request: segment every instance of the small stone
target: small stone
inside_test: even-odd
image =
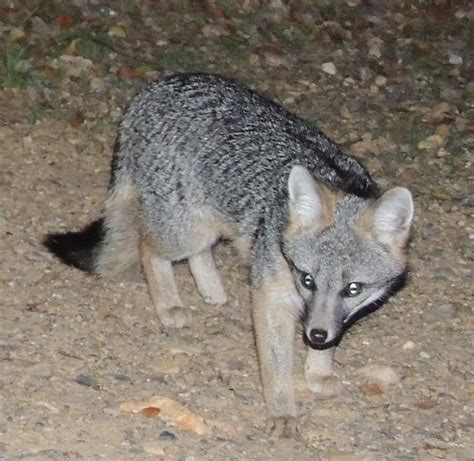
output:
[[[387,80],[386,77],[382,76],[383,75],[378,75],[375,80],[375,84],[380,87],[385,86],[387,84]]]
[[[442,147],[437,153],[437,157],[442,158],[446,157],[451,156],[451,153],[444,148]]]
[[[435,132],[436,130],[436,134],[442,138],[444,141],[449,135],[450,131],[449,126],[445,124],[440,124],[442,125],[437,126]]]
[[[40,362],[28,367],[27,372],[30,375],[47,379],[51,378],[53,374],[51,367],[48,363],[44,362]]]
[[[177,439],[176,435],[170,431],[164,430],[159,435],[160,440],[173,441]]]
[[[363,367],[358,370],[359,375],[360,374],[369,380],[374,382],[378,384],[383,387],[386,387],[397,383],[400,381],[400,377],[396,371],[392,367],[381,365],[371,364]]]
[[[449,63],[455,65],[460,66],[463,64],[463,60],[462,56],[454,54],[455,53],[450,53],[449,56]]]
[[[331,62],[326,62],[321,65],[322,71],[330,75],[335,75],[337,72],[335,65]]]
[[[439,135],[438,134],[434,134],[434,135],[429,136],[417,144],[417,147],[424,150],[439,147],[441,146],[443,142],[443,138]]]
[[[435,306],[424,312],[423,316],[423,320],[430,323],[438,322],[448,320],[454,318],[456,315],[456,311],[454,307],[450,305],[444,305],[442,306]]]
[[[143,448],[145,452],[155,455],[164,456],[165,452],[163,443],[155,441],[145,441],[142,445]]]
[[[96,380],[88,375],[81,374],[74,378],[74,382],[75,382],[80,385],[87,387],[91,387],[95,388],[99,386]]]
[[[405,342],[402,347],[403,350],[411,350],[415,348],[415,344],[414,342],[409,340],[410,341]]]

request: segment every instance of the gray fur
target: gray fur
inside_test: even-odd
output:
[[[81,268],[91,268],[103,275],[119,275],[141,266],[146,276],[152,300],[164,327],[182,327],[190,320],[189,309],[182,304],[174,277],[173,262],[187,258],[198,289],[208,303],[226,303],[226,294],[212,257],[212,246],[221,238],[231,238],[249,261],[254,323],[265,399],[270,417],[269,430],[276,435],[289,435],[297,429],[293,379],[293,341],[297,320],[301,321],[307,338],[314,328],[328,330],[327,346],[333,346],[342,333],[346,324],[360,308],[383,302],[405,270],[403,251],[413,215],[412,195],[405,189],[396,187],[378,199],[377,186],[365,168],[354,158],[344,153],[327,137],[281,107],[233,80],[214,75],[193,74],[172,77],[149,84],[132,100],[120,124],[108,199],[105,206],[104,218],[80,233],[51,236],[45,241],[49,248],[65,261]],[[332,370],[332,351],[319,351],[313,343],[305,363],[305,375],[313,392],[330,395],[337,380]],[[349,282],[364,283],[363,293],[353,298],[342,295]],[[317,289],[310,291],[301,284],[302,272],[314,277]],[[88,249],[89,236],[97,236],[97,241]]]
[[[309,126],[279,106],[232,80],[214,75],[194,74],[173,77],[152,83],[135,97],[128,108],[119,127],[118,148],[114,160],[113,189],[125,182],[131,182],[136,189],[140,203],[140,225],[148,232],[165,238],[167,245],[163,250],[166,257],[172,260],[185,259],[213,244],[221,235],[213,235],[203,242],[198,238],[193,239],[193,228],[204,218],[218,220],[231,234],[251,239],[253,251],[253,273],[256,277],[263,271],[260,262],[268,259],[269,235],[272,241],[272,252],[278,246],[285,219],[288,176],[292,166],[298,164],[307,167],[314,177],[326,184],[366,197],[375,194],[376,186],[364,167],[352,157],[345,154],[321,132]],[[200,247],[191,244],[191,240],[201,243]]]

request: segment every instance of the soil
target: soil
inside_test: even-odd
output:
[[[472,397],[472,244],[474,232],[472,219],[473,71],[466,44],[474,15],[470,2],[391,2],[387,8],[356,1],[341,2],[340,9],[308,11],[221,9],[210,1],[202,12],[177,1],[164,13],[151,2],[138,2],[134,15],[116,1],[106,14],[103,5],[76,1],[64,7],[23,4],[4,6],[0,39],[28,49],[10,78],[19,77],[18,86],[5,78],[9,72],[4,61],[0,110],[0,460],[274,460],[474,460]],[[44,233],[80,228],[98,214],[105,199],[117,122],[127,99],[148,80],[179,71],[218,71],[235,77],[259,89],[324,130],[365,163],[383,187],[401,184],[413,191],[416,205],[415,231],[411,245],[411,275],[407,287],[381,309],[362,320],[349,331],[335,353],[342,384],[341,394],[329,399],[318,399],[307,389],[302,370],[304,348],[300,338],[295,373],[300,431],[295,439],[272,439],[265,433],[265,412],[252,329],[246,270],[228,245],[216,247],[216,257],[230,301],[218,308],[206,304],[199,298],[186,264],[177,265],[179,292],[193,311],[191,327],[165,332],[153,310],[145,283],[101,279],[62,265],[40,245]],[[128,413],[119,408],[129,400],[146,400],[158,395],[171,398],[204,419],[211,429],[203,435],[181,429],[155,411]],[[60,55],[42,51],[40,37],[50,40],[68,31],[95,29],[106,30],[115,49],[100,47],[100,57],[87,54],[94,43],[70,39]],[[369,363],[377,373],[365,375]]]

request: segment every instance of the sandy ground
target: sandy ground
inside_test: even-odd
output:
[[[354,147],[383,185],[402,184],[412,189],[416,204],[416,221],[411,253],[411,277],[407,288],[382,309],[360,322],[347,335],[335,354],[343,391],[338,397],[318,401],[306,387],[302,372],[303,344],[299,345],[295,375],[301,434],[296,440],[273,440],[265,434],[265,413],[252,330],[246,272],[230,247],[218,247],[216,256],[230,301],[219,309],[202,303],[185,264],[178,267],[178,281],[184,300],[193,308],[193,325],[180,331],[163,331],[153,310],[146,286],[139,282],[102,280],[62,265],[39,245],[45,232],[82,227],[99,212],[104,199],[115,132],[114,121],[107,125],[76,123],[47,114],[32,124],[28,100],[32,96],[23,90],[5,90],[1,93],[0,156],[0,460],[61,460],[279,460],[474,460],[472,397],[472,240],[474,236],[469,205],[472,200],[472,138],[451,126],[455,142],[427,149],[394,141],[394,146],[372,148],[367,137]],[[180,429],[159,414],[122,412],[119,405],[132,399],[145,400],[157,395],[172,398],[205,420],[210,430],[202,435]],[[465,83],[453,77],[446,93],[423,102],[428,109],[446,101],[462,112]],[[322,105],[315,108],[319,118],[329,113],[325,131],[340,138],[355,128],[338,126],[341,115],[327,110],[332,101],[319,94]],[[394,378],[385,386],[363,375],[363,366],[388,367]],[[291,83],[279,87],[292,109],[312,116],[305,98],[295,100]],[[373,119],[387,124],[387,111],[377,117],[359,107],[358,117],[364,124]],[[415,82],[413,68],[399,85],[409,94]],[[124,101],[132,92],[123,90]]]

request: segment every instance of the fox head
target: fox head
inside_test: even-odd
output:
[[[288,225],[283,237],[282,246],[283,253],[293,273],[296,288],[303,301],[300,316],[306,342],[313,348],[322,349],[335,345],[348,325],[364,313],[380,306],[397,290],[407,271],[406,256],[406,247],[413,216],[413,203],[411,194],[408,189],[401,187],[390,189],[377,199],[367,199],[352,195],[337,194],[316,181],[303,166],[293,166],[288,181]]]

